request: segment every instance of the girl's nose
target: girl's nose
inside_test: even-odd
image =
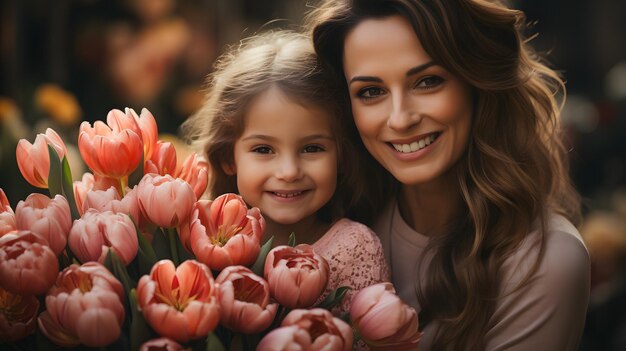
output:
[[[289,182],[297,180],[301,177],[301,168],[298,161],[296,157],[286,156],[281,159],[276,170],[275,175],[278,179]]]
[[[397,131],[403,131],[409,129],[413,126],[420,123],[422,118],[413,102],[410,96],[406,96],[406,93],[393,94],[392,101],[392,108],[387,121],[387,126],[391,129]]]

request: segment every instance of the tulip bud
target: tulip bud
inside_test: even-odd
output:
[[[405,303],[397,296],[391,283],[379,283],[363,289],[353,297],[351,305],[350,316],[354,326],[363,341],[373,350],[416,350],[421,334],[418,330],[418,320],[416,311]]]
[[[264,270],[264,275],[270,286],[271,294],[280,304],[289,308],[300,308],[312,306],[318,299],[326,287],[329,273],[329,266],[325,259],[314,252],[313,248],[306,244],[300,244],[295,247],[285,246],[277,246],[269,252],[266,258]]]
[[[52,199],[45,195],[37,193],[31,193],[24,201],[20,201],[16,208],[16,225],[18,230],[29,230],[41,235],[47,240],[50,247],[57,256],[65,249],[68,234],[72,225],[72,221],[69,204],[63,195],[57,195]]]

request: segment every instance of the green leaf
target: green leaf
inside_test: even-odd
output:
[[[73,221],[80,218],[80,217],[75,200],[73,189],[73,181],[70,167],[67,158],[64,156],[62,160],[62,183],[63,193],[67,200],[69,204]]]
[[[60,160],[58,155],[54,148],[48,145],[48,149],[50,161],[50,167],[48,177],[48,187],[51,198],[58,194],[63,195],[62,176],[61,160]]]
[[[295,234],[296,233],[292,232],[289,237],[288,241],[288,245],[292,247],[295,247],[296,245],[296,241]]]
[[[138,350],[143,343],[151,339],[151,332],[142,314],[139,310],[137,302],[137,297],[135,289],[131,289],[129,297],[131,308],[132,320],[130,330],[130,336],[131,350]]]
[[[206,351],[226,351],[223,345],[219,339],[214,333],[210,333],[207,337],[207,342]]]
[[[252,265],[251,269],[257,276],[263,277],[264,273],[264,269],[266,257],[268,253],[272,248],[273,236],[267,241],[261,248],[256,260],[254,264]]]
[[[139,270],[141,274],[149,274],[152,267],[157,261],[156,254],[152,246],[144,236],[135,225],[136,233],[138,240],[138,256]]]
[[[137,185],[144,175],[144,156],[142,153],[142,157],[140,162],[136,169],[128,176],[128,188],[132,188],[136,185]]]
[[[124,287],[127,297],[130,296],[131,289],[135,288],[137,284],[129,275],[126,267],[120,259],[118,255],[113,252],[113,250],[109,250],[107,257],[105,261],[110,258],[111,266],[112,270],[111,271],[120,281]]]
[[[324,300],[319,303],[316,307],[325,309],[329,310],[341,302],[345,295],[351,288],[343,286],[337,288],[330,293]]]
[[[166,259],[171,259],[170,257],[169,244],[167,235],[160,228],[154,231],[152,244],[155,254],[157,260]]]

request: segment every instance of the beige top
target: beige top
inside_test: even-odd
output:
[[[539,238],[537,230],[533,230],[515,253],[504,262],[501,272],[503,278],[495,311],[489,322],[485,340],[486,350],[530,350],[534,351],[551,350],[576,350],[583,330],[590,289],[590,264],[588,252],[577,229],[565,218],[556,214],[549,217],[545,253],[537,270],[524,287],[514,290],[538,257],[538,249],[531,244]],[[415,293],[415,283],[428,273],[427,267],[421,267],[418,275],[417,264],[428,242],[429,238],[414,231],[402,218],[396,204],[386,210],[373,228],[380,238],[392,272],[392,281],[400,297],[416,309],[418,314],[421,309]],[[419,351],[430,351],[437,324],[435,320],[424,328]]]

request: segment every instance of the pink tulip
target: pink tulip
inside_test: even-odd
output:
[[[328,281],[329,266],[325,259],[314,252],[313,248],[306,244],[300,244],[295,247],[285,246],[278,246],[269,251],[265,262],[264,275],[270,286],[271,294],[280,304],[289,308],[299,308],[308,307],[314,304],[325,289]]]
[[[38,234],[29,231],[10,232],[0,238],[0,286],[13,293],[27,295],[35,295],[43,293],[53,284],[59,270],[57,257],[53,251],[49,248],[47,240]]]
[[[39,303],[37,299],[34,295],[17,295],[0,288],[0,341],[9,342],[15,342],[31,334],[35,331],[36,323],[36,319],[39,307]]]
[[[74,196],[80,216],[84,213],[83,204],[89,191],[106,191],[112,187],[118,192],[119,181],[115,179],[96,175],[87,172],[83,174],[81,181],[74,181],[73,186]],[[92,208],[92,206],[88,206],[88,208]],[[119,191],[118,193],[118,199],[119,197]]]
[[[121,327],[124,321],[125,312],[123,302],[124,296],[122,284],[101,264],[94,262],[90,262],[80,266],[73,264],[60,273],[57,278],[55,285],[49,290],[45,300],[46,310],[38,317],[38,324],[41,331],[54,343],[63,347],[72,347],[81,344],[92,347],[106,346],[117,340],[121,333]]]
[[[186,348],[184,349],[181,345],[174,341],[170,339],[166,338],[159,338],[153,339],[148,341],[141,345],[139,351],[190,351],[191,349]]]
[[[215,270],[221,270],[230,265],[249,265],[254,262],[260,250],[260,241],[265,229],[265,222],[257,207],[249,210],[241,197],[235,194],[224,194],[213,201],[201,200],[196,203],[190,222],[189,237],[185,237],[186,230],[181,231],[181,241],[188,247],[190,246],[192,251],[199,260]]]
[[[144,159],[147,160],[151,159],[152,156],[157,143],[158,133],[158,129],[156,121],[154,117],[150,111],[145,108],[143,108],[140,115],[139,115],[132,109],[127,108],[125,111],[126,115],[132,115],[139,127],[141,131],[142,139],[144,147]]]
[[[154,174],[146,174],[142,179],[137,186],[137,201],[142,214],[149,221],[157,226],[169,228],[175,227],[188,220],[196,198],[189,184],[180,179],[175,179],[169,175],[162,176]]]
[[[107,117],[107,124],[97,120],[92,128],[90,122],[83,122],[80,126],[78,145],[80,153],[88,167],[95,173],[102,176],[118,179],[127,176],[134,171],[141,161],[143,154],[143,143],[140,129],[132,116],[128,117],[118,110],[112,110]]]
[[[280,328],[274,330],[265,336],[258,345],[257,351],[306,350],[347,351],[352,349],[353,336],[351,327],[346,323],[340,319],[333,316],[329,311],[323,309],[315,308],[310,310],[297,309],[290,312],[283,321]]]
[[[50,167],[50,158],[48,149],[48,145],[54,148],[61,160],[68,153],[64,143],[58,134],[53,130],[48,128],[44,134],[38,134],[33,144],[24,139],[19,140],[16,150],[16,156],[19,169],[25,179],[33,186],[41,188],[48,188],[48,179]]]
[[[177,158],[176,151],[172,143],[159,140],[156,144],[151,159],[147,160],[144,169],[144,174],[151,173],[162,175],[169,174],[176,178],[177,166]]]
[[[56,255],[65,249],[68,234],[72,225],[71,215],[69,205],[66,199],[61,195],[57,195],[52,199],[45,195],[37,193],[31,193],[24,201],[20,201],[17,206],[15,215],[16,219],[16,225],[18,230],[29,230],[39,234],[46,238],[50,247]]]
[[[203,158],[198,156],[196,153],[192,153],[187,157],[177,175],[177,177],[182,179],[191,185],[197,198],[201,198],[205,191],[208,183],[208,175],[209,165]]]
[[[275,317],[278,305],[274,303],[270,304],[270,293],[268,283],[262,278],[253,273],[251,270],[243,266],[229,266],[220,272],[216,280],[219,286],[219,298],[221,309],[221,319],[220,323],[231,330],[248,334],[258,333],[269,327]]]
[[[90,209],[94,209],[100,212],[110,209],[110,205],[112,201],[117,201],[118,203],[121,199],[119,193],[115,187],[111,187],[106,190],[95,190],[93,189],[86,192],[83,196],[81,214],[86,212]]]
[[[0,237],[7,233],[17,230],[16,224],[15,215],[5,194],[1,187],[0,190]]]
[[[257,346],[256,351],[290,351],[294,350],[313,351],[311,337],[308,331],[295,325],[282,327],[273,330],[264,337]]]
[[[176,268],[170,260],[161,260],[153,266],[150,275],[143,276],[139,281],[137,288],[138,303],[148,324],[160,335],[183,343],[193,339],[204,337],[217,326],[220,316],[220,308],[218,300],[218,292],[210,271],[207,266],[194,260],[187,260]]]
[[[138,241],[135,227],[132,220],[128,215],[121,213],[115,213],[111,211],[99,212],[91,208],[79,219],[75,221],[68,238],[70,249],[82,262],[97,261],[103,264],[109,250],[113,250],[123,263],[127,266],[135,257],[138,250]]]
[[[418,320],[416,311],[405,303],[397,296],[391,283],[379,283],[363,289],[354,296],[351,303],[350,315],[353,325],[363,341],[373,350],[416,350],[421,334],[418,330]]]

